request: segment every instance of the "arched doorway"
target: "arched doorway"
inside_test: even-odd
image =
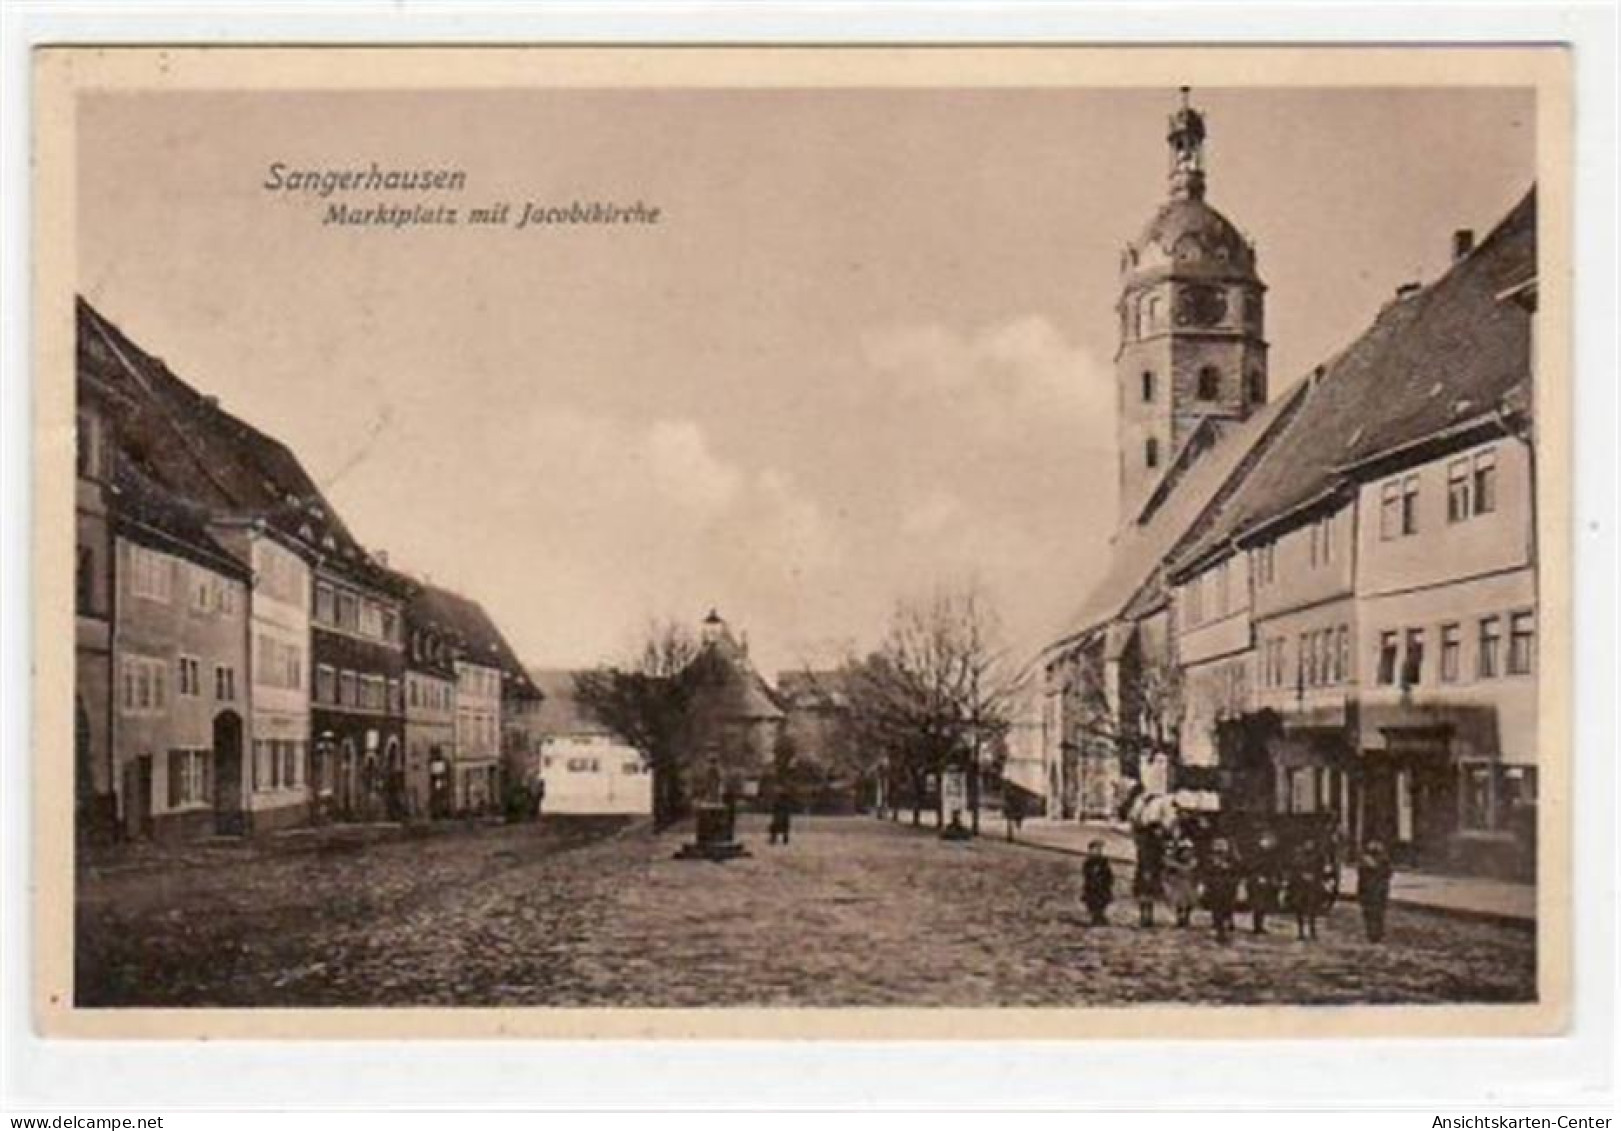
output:
[[[352,819],[356,810],[358,768],[356,750],[352,740],[347,738],[341,742],[338,781],[338,809],[341,817],[346,820]]]
[[[407,815],[405,762],[402,747],[398,738],[391,736],[386,743],[384,761],[384,791],[385,809],[389,819],[395,821],[404,820]]]
[[[215,832],[220,835],[239,836],[245,831],[242,764],[243,754],[243,726],[241,717],[236,711],[224,711],[215,717],[213,725],[213,763]]]

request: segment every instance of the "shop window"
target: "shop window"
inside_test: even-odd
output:
[[[1466,763],[1459,766],[1460,782],[1460,828],[1470,831],[1485,831],[1493,828],[1493,767],[1488,763]]]
[[[1534,615],[1528,611],[1513,613],[1510,619],[1510,633],[1507,663],[1508,674],[1529,674],[1533,667],[1534,639]]]

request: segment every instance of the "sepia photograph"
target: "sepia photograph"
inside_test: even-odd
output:
[[[1398,1032],[1407,1018],[1445,1034],[1548,1031],[1566,998],[1569,624],[1566,318],[1538,294],[1569,256],[1557,115],[1567,93],[1557,50],[1479,52],[1451,67],[1444,50],[1279,53],[1226,66],[1213,48],[1133,66],[1133,52],[823,53],[826,66],[733,67],[746,52],[513,50],[369,71],[363,51],[40,50],[41,196],[54,195],[59,268],[41,277],[36,315],[71,432],[58,479],[66,570],[66,458],[73,456],[71,582],[56,576],[75,647],[35,756],[50,767],[34,811],[58,870],[40,990],[52,1016],[181,1024],[406,1008],[591,1019],[771,1016],[1019,1012],[1084,1036],[1092,1023],[1163,1038],[1290,1010],[1271,1032]]]

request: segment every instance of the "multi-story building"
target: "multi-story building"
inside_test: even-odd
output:
[[[105,840],[117,831],[116,770],[113,745],[114,687],[112,660],[113,574],[113,544],[109,492],[117,417],[129,409],[128,401],[93,358],[86,325],[80,324],[78,340],[76,435],[75,599],[75,829],[78,839]]]
[[[405,813],[404,608],[412,590],[411,582],[357,546],[342,546],[334,540],[314,569],[312,618],[312,753],[309,785],[319,816],[345,820],[400,819]]]
[[[410,816],[448,817],[454,810],[452,775],[456,734],[456,675],[453,642],[442,632],[429,626],[419,589],[407,606],[407,636],[405,724],[406,744],[406,810]]]
[[[247,668],[238,675],[239,691],[249,716],[243,826],[254,831],[305,820],[311,808],[309,753],[311,670],[309,613],[312,599],[311,563],[326,555],[357,552],[354,543],[295,456],[283,445],[224,410],[214,398],[200,394],[81,299],[78,305],[81,370],[95,373],[117,391],[126,405],[118,435],[120,451],[157,487],[185,505],[188,515],[253,578],[248,603]]]
[[[503,703],[534,698],[540,695],[500,630],[479,603],[436,585],[424,585],[411,604],[413,627],[437,633],[451,644],[455,689],[452,756],[448,769],[451,810],[460,813],[486,812],[501,806],[503,786]]]
[[[246,702],[248,570],[209,535],[204,514],[171,494],[120,453],[113,475],[119,499],[114,521],[116,586],[113,662],[117,691],[115,742],[120,815],[126,835],[169,839],[245,830],[248,780],[244,763]]]
[[[1535,197],[1528,196],[1478,248],[1464,231],[1455,236],[1456,262],[1427,288],[1406,287],[1354,344],[1313,374],[1300,412],[1171,569],[1186,596],[1230,563],[1249,562],[1255,690],[1234,737],[1262,744],[1270,804],[1287,811],[1333,810],[1348,838],[1379,837],[1413,861],[1524,871],[1533,857],[1536,780],[1534,462],[1529,429],[1535,265]],[[1199,632],[1186,624],[1179,651],[1190,664]],[[1252,761],[1242,740],[1222,755],[1236,762]]]

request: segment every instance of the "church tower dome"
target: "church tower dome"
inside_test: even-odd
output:
[[[1208,420],[1215,429],[1245,418],[1267,399],[1266,342],[1264,338],[1264,287],[1257,270],[1255,249],[1242,233],[1206,200],[1206,121],[1183,87],[1179,106],[1168,121],[1169,172],[1167,197],[1121,258],[1121,289],[1118,304],[1120,342],[1116,357],[1121,526],[1135,522],[1149,496],[1197,429]]]

